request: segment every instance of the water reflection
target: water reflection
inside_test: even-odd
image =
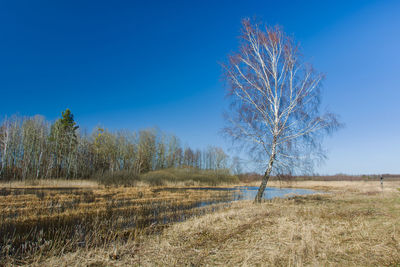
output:
[[[266,199],[280,198],[284,198],[296,195],[306,195],[318,193],[317,191],[308,189],[304,189],[284,188],[266,188],[265,192],[264,190],[263,198]],[[255,199],[258,189],[258,187],[251,186],[249,187],[240,187],[236,188],[238,189],[240,193],[235,200],[251,200]]]
[[[228,187],[224,188],[212,187],[201,187],[167,188],[160,188],[155,190],[155,192],[164,191],[175,192],[191,190],[201,190],[224,191],[231,191],[231,196],[225,199],[221,199],[217,201],[202,201],[198,203],[198,206],[201,207],[213,204],[220,203],[225,203],[242,200],[254,200],[257,194],[258,187],[254,186],[239,186],[235,187]],[[286,188],[272,188],[270,187],[265,189],[263,196],[263,199],[285,198],[297,195],[307,195],[311,194],[320,193],[320,192],[313,190],[308,189]]]

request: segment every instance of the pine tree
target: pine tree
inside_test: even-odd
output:
[[[76,131],[79,127],[74,120],[74,116],[68,108],[62,113],[62,117],[59,119],[52,125],[51,130],[50,140],[52,144],[52,149],[54,157],[54,161],[56,166],[55,173],[56,177],[64,176],[67,178],[70,176],[72,156],[78,142],[77,137]]]

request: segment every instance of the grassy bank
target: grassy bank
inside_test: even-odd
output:
[[[153,171],[141,174],[137,174],[127,171],[120,171],[99,173],[88,179],[29,179],[20,181],[16,180],[0,180],[0,188],[7,187],[19,187],[21,188],[29,186],[36,187],[64,187],[87,188],[111,187],[126,186],[161,186],[165,185],[174,186],[208,186],[229,185],[241,183],[237,175],[232,175],[229,171],[224,169],[214,170],[205,170],[189,167],[184,167],[180,168],[172,168]]]
[[[400,264],[400,197],[400,182],[386,182],[383,192],[378,182],[347,182],[343,185],[339,183],[314,182],[298,182],[296,187],[305,187],[329,190],[334,193],[287,199],[275,199],[256,206],[249,202],[234,202],[230,207],[214,213],[193,218],[181,223],[177,223],[166,229],[159,235],[142,236],[134,241],[126,243],[115,242],[101,248],[82,250],[47,259],[44,263],[37,265],[82,266],[123,266],[127,265],[146,266],[180,266],[185,265],[194,266],[213,265],[232,266],[258,266],[273,265],[284,266],[319,265],[348,266],[366,266],[387,265],[396,266]]]
[[[153,171],[139,175],[135,175],[128,172],[120,171],[121,172],[108,173],[97,176],[93,179],[106,186],[115,185],[134,186],[139,184],[143,184],[152,186],[173,185],[184,185],[188,186],[193,185],[212,185],[212,186],[224,184],[234,184],[239,182],[238,177],[230,174],[228,170],[202,170],[194,168],[172,168]]]

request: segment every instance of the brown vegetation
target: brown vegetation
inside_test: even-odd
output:
[[[140,184],[145,184],[153,186],[171,185],[177,185],[181,184],[186,185],[210,185],[214,186],[222,184],[234,184],[239,182],[238,177],[230,174],[229,170],[201,170],[197,168],[189,167],[182,168],[172,168],[153,171],[144,174],[134,175],[128,172],[120,171],[117,172],[104,174],[95,179],[104,185],[119,185],[130,186]]]
[[[184,222],[175,224],[164,230],[161,235],[143,236],[135,241],[124,243],[113,242],[106,247],[79,251],[48,259],[43,263],[49,266],[53,265],[64,266],[78,265],[83,266],[193,266],[214,265],[231,266],[288,266],[309,265],[362,266],[390,265],[395,266],[400,264],[400,238],[399,234],[400,220],[400,182],[386,182],[383,192],[378,182],[345,182],[343,186],[338,182],[318,182],[312,181],[302,185],[313,188],[323,188],[335,191],[335,193],[324,194],[286,199],[275,199],[256,206],[248,202],[236,202],[229,207],[217,212],[190,219]],[[299,187],[304,182],[298,182]]]
[[[270,181],[294,182],[299,181],[379,181],[381,176],[383,177],[385,181],[400,181],[400,174],[396,175],[392,174],[386,174],[378,175],[374,174],[368,175],[356,175],[338,174],[333,175],[307,175],[297,176],[285,175],[271,176]],[[243,173],[238,175],[239,180],[244,183],[258,182],[262,179],[262,175],[255,173]]]
[[[213,206],[202,207],[202,202],[217,202],[229,200],[232,195],[228,192],[189,190],[170,192],[147,186],[136,187],[116,188],[95,187],[89,183],[89,187],[56,187],[49,182],[40,186],[32,185],[23,187],[19,184],[14,182],[8,186],[0,188],[0,264],[27,264],[54,255],[59,255],[78,250],[106,246],[115,242],[125,243],[135,239],[139,233],[151,233],[159,231],[167,225],[173,222],[180,221],[197,214],[202,214],[217,208]]]

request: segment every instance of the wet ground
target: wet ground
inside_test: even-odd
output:
[[[229,202],[243,200],[253,200],[257,193],[259,187],[251,186],[239,186],[235,187],[189,187],[175,188],[171,187],[163,188],[159,188],[152,191],[156,192],[167,191],[171,192],[175,192],[193,190],[197,190],[224,191],[228,191],[232,193],[232,198],[228,200],[224,200],[224,202]],[[322,193],[317,191],[308,189],[284,188],[275,188],[271,187],[265,189],[263,196],[264,199],[285,198],[296,195],[306,195],[318,193]],[[206,201],[202,206],[207,205]],[[215,202],[211,203],[214,204]]]
[[[55,249],[54,247],[71,250],[81,246],[95,246],[116,238],[129,239],[138,231],[157,231],[172,223],[183,221],[193,216],[210,213],[227,206],[233,201],[246,200],[254,200],[258,187],[239,186],[223,188],[219,187],[153,188],[124,188],[96,189],[62,188],[0,188],[0,251],[0,256],[15,256],[23,258],[25,254]],[[285,188],[267,188],[264,193],[264,199],[280,198],[318,193],[312,190]]]

